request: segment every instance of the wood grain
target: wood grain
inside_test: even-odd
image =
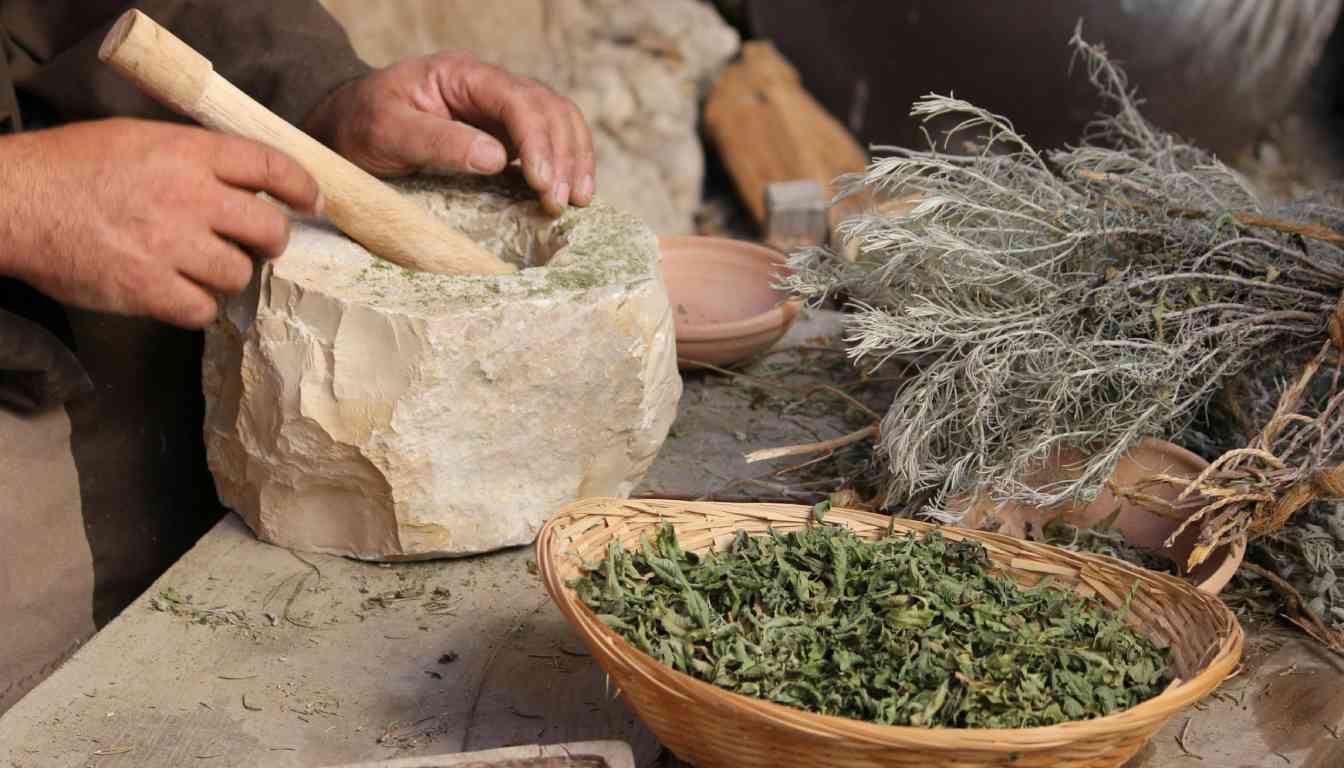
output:
[[[842,175],[864,170],[869,156],[851,134],[803,87],[798,73],[769,42],[755,41],[744,44],[742,59],[726,69],[711,92],[704,112],[708,135],[716,147],[745,204],[758,225],[765,225],[765,188],[774,182],[813,180],[822,185],[828,199],[835,193],[833,182]]]

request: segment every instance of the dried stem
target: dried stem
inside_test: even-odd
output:
[[[746,463],[755,463],[793,456],[832,452],[838,449],[867,439],[876,438],[880,435],[880,425],[875,424],[833,439],[806,444],[760,450],[745,454]]]

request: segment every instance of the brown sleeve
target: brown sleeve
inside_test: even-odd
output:
[[[68,330],[62,324],[63,315],[58,304],[13,278],[0,277],[0,410],[22,413],[36,413],[92,392],[93,383],[68,344]]]
[[[28,8],[7,25],[14,42],[31,53],[30,73],[18,73],[16,85],[21,97],[36,100],[63,121],[113,116],[175,118],[99,62],[96,53],[111,25],[123,10],[134,5],[177,35],[213,62],[218,73],[284,118],[298,124],[323,97],[341,84],[371,71],[355,53],[343,28],[316,0],[144,0],[132,3],[115,0],[17,0],[15,6]]]

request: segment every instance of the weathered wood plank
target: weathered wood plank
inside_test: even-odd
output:
[[[842,175],[864,169],[868,155],[843,125],[830,115],[802,85],[798,73],[768,41],[754,41],[745,43],[741,60],[726,68],[709,95],[704,112],[706,130],[736,186],[742,200],[758,225],[765,225],[765,190],[771,183],[811,180],[823,186],[828,201],[834,192],[833,182]]]
[[[231,515],[78,655],[0,720],[0,765],[207,766],[312,766],[528,744],[611,739],[628,741],[644,765],[658,752],[652,737],[605,687],[603,676],[527,568],[530,550],[518,550],[476,559],[386,567],[329,557],[304,556],[321,571],[321,579],[292,553],[260,543]],[[179,598],[182,616],[158,610],[166,594]]]

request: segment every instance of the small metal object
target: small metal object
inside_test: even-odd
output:
[[[770,183],[764,191],[765,202],[765,239],[771,245],[778,248],[812,246],[824,244],[829,239],[829,226],[825,193],[821,184],[812,179]]]

